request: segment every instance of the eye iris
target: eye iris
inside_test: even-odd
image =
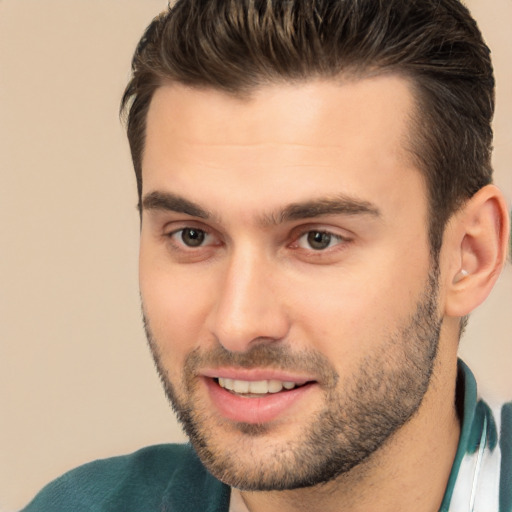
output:
[[[312,231],[308,233],[308,243],[312,249],[319,250],[324,249],[328,247],[331,241],[331,235],[328,233],[316,231]]]
[[[181,237],[184,244],[191,247],[195,247],[200,246],[203,242],[205,238],[205,232],[200,230],[194,229],[189,228],[182,231]]]

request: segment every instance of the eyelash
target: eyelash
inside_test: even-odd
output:
[[[320,257],[324,254],[339,250],[344,246],[351,241],[350,237],[343,236],[326,229],[310,227],[307,227],[292,235],[293,240],[287,247],[295,250],[307,252],[313,257]],[[188,225],[179,228],[165,234],[166,238],[170,239],[174,249],[183,252],[195,252],[217,246],[222,245],[222,242],[213,243],[205,245],[203,242],[210,237],[214,236],[211,231],[202,227],[196,227],[192,225]],[[184,235],[186,231],[199,233],[199,238],[203,237],[198,246],[188,245],[183,239]],[[315,248],[311,246],[312,239],[307,241],[308,247],[301,246],[301,239],[312,236],[317,237],[320,235],[319,245],[326,244],[326,246]]]
[[[183,236],[186,231],[199,233],[206,238],[212,235],[210,231],[203,228],[198,228],[194,226],[185,226],[165,234],[165,236],[171,240],[175,245],[177,249],[182,250],[191,250],[200,249],[208,246],[201,245],[195,246],[186,244],[183,239]],[[176,242],[176,236],[181,234],[181,242]]]
[[[324,252],[342,243],[349,241],[348,238],[324,229],[311,229],[303,231],[295,240],[291,245],[291,247],[296,247],[300,249],[311,250],[317,253]],[[311,240],[308,238],[312,235],[316,238],[319,234],[321,238],[318,244],[327,243],[326,247],[316,248],[312,246],[312,242],[316,243],[318,240]],[[308,236],[307,241],[309,248],[304,247],[300,247],[300,240],[304,238]],[[338,242],[333,245],[330,243],[334,241]],[[327,237],[327,241],[326,241],[324,237]]]

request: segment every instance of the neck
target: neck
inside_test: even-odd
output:
[[[383,512],[397,512],[414,510],[418,512],[437,512],[441,505],[458,444],[460,428],[455,406],[456,365],[453,361],[449,366],[444,366],[438,358],[431,384],[417,413],[378,450],[367,461],[331,482],[318,486],[287,491],[255,492],[243,492],[242,496],[250,512],[297,512],[303,511],[341,512],[361,512],[371,510]]]

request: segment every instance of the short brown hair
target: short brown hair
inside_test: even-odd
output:
[[[262,85],[286,81],[298,81],[316,77],[333,78],[344,73],[399,73],[411,80],[417,101],[410,148],[426,181],[429,199],[431,249],[436,255],[441,245],[445,224],[450,215],[479,189],[492,181],[491,155],[492,137],[491,123],[494,110],[494,79],[489,50],[468,10],[457,0],[178,0],[176,4],[152,21],[139,43],[132,61],[132,76],[122,99],[121,112],[127,114],[127,130],[137,180],[139,199],[142,191],[142,163],[147,113],[154,91],[164,83],[175,82],[195,87],[214,88],[234,94],[247,94]]]

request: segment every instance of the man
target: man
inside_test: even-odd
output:
[[[478,397],[472,372],[457,357],[458,342],[469,313],[488,296],[506,259],[509,223],[502,193],[492,185],[491,152],[494,82],[489,53],[472,18],[458,0],[299,0],[293,1],[185,0],[154,20],[138,46],[123,104],[138,187],[141,218],[140,285],[147,337],[164,387],[192,445],[151,447],[129,456],[95,462],[68,473],[43,490],[25,510],[335,511],[512,511],[512,404],[492,409]]]

